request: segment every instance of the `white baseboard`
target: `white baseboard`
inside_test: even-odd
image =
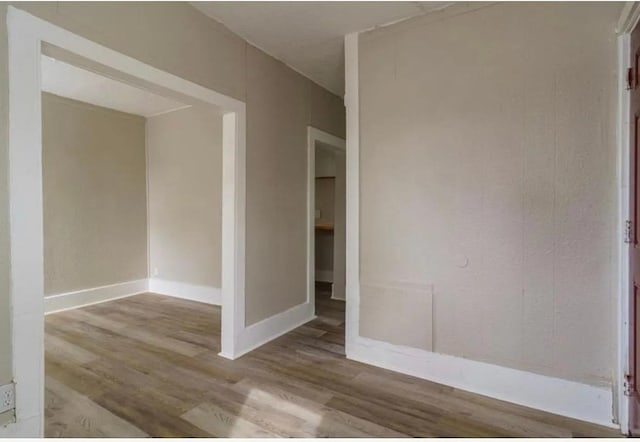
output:
[[[122,298],[149,291],[160,294],[216,305],[221,305],[221,290],[217,288],[151,278],[132,281],[48,296],[45,297],[45,314],[63,311]]]
[[[333,282],[333,271],[331,270],[315,270],[315,280],[319,282]]]
[[[148,279],[141,279],[110,285],[97,287],[71,292],[47,296],[44,298],[45,314],[53,313],[104,302],[130,296],[148,291]]]
[[[307,302],[296,306],[288,310],[265,319],[255,324],[246,327],[237,338],[235,355],[221,355],[231,359],[235,359],[268,342],[279,337],[300,326],[316,318],[315,313],[315,306],[311,303]]]
[[[220,288],[205,286],[173,281],[169,281],[155,278],[149,279],[149,292],[200,302],[215,305],[221,305],[222,296]]]
[[[357,337],[354,342],[347,346],[347,358],[425,379],[452,387],[556,414],[565,416],[614,428],[619,428],[613,422],[612,406],[613,396],[610,388],[593,386],[576,382],[545,376],[486,363],[435,353],[413,348],[391,344],[362,337]]]
[[[44,415],[39,414],[25,419],[18,419],[17,421],[0,427],[0,438],[44,438],[43,425]]]

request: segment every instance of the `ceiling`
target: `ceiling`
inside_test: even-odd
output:
[[[187,105],[131,85],[95,73],[55,59],[43,54],[42,59],[42,90],[53,94],[104,107],[127,113],[148,117],[188,107]]]
[[[346,34],[420,15],[444,8],[451,2],[404,2],[400,1],[372,2],[306,2],[192,2],[193,6],[210,17],[226,25],[229,29],[243,38],[339,96],[344,95],[344,51],[343,41]]]

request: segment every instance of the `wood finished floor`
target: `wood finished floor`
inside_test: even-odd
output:
[[[153,294],[146,294],[46,316],[46,390],[45,433],[47,437],[202,437],[264,437],[275,436],[320,437],[488,436],[557,437],[586,436],[617,437],[617,431],[498,401],[344,359],[344,303],[330,299],[321,290],[317,297],[317,319],[235,361],[219,358],[220,308]]]

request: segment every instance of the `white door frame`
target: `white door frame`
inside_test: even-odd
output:
[[[103,65],[191,102],[214,105],[223,110],[222,270],[222,306],[221,355],[230,359],[238,356],[237,339],[245,330],[245,156],[246,125],[245,103],[145,64],[10,6],[7,15],[9,62],[9,186],[11,273],[11,317],[13,372],[16,391],[16,423],[0,430],[0,434],[31,436],[42,436],[44,427],[44,306],[41,105],[41,44],[46,42]]]
[[[630,313],[629,296],[630,279],[629,266],[629,246],[624,241],[626,220],[630,219],[629,208],[629,155],[630,137],[629,92],[627,88],[627,68],[631,66],[630,53],[630,34],[635,28],[640,17],[640,5],[635,2],[628,2],[624,7],[617,25],[618,41],[618,89],[617,160],[618,204],[616,245],[618,249],[618,284],[617,291],[618,295],[617,318],[617,338],[616,403],[618,421],[622,433],[627,434],[629,430],[629,403],[628,398],[625,394],[625,377],[630,369],[629,342],[630,342],[628,317]]]
[[[360,170],[359,161],[360,137],[359,120],[360,116],[359,105],[359,33],[355,32],[345,36],[345,97],[346,119],[346,140],[347,144],[346,153],[346,269],[345,350],[347,358],[353,359],[354,349],[359,338],[360,288],[360,230],[360,219],[359,215],[360,201]]]
[[[308,125],[307,132],[307,176],[308,180],[307,185],[307,302],[311,304],[315,309],[315,164],[316,142],[321,142],[337,150],[344,152],[346,151],[346,144],[345,140],[330,134],[314,127]]]

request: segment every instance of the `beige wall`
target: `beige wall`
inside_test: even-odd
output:
[[[145,118],[111,110],[48,94],[42,93],[44,245],[45,295],[49,295],[147,278],[145,130]]]
[[[316,210],[319,210],[319,217],[316,217],[316,224],[334,224],[335,200],[335,177],[323,177],[321,178],[316,178],[315,183],[315,202]]]
[[[388,337],[396,343],[428,348],[433,338],[433,351],[593,384],[611,383],[615,349],[614,322],[616,260],[615,256],[616,172],[616,38],[614,27],[622,5],[595,3],[503,3],[452,17],[457,8],[429,17],[424,17],[360,35],[361,221],[361,332],[370,335],[377,315],[366,313],[383,310],[413,324],[403,336]],[[379,295],[379,288],[409,283],[424,290],[388,290],[397,297],[392,303]],[[433,284],[433,315],[428,297]],[[424,334],[424,342],[414,339]]]
[[[325,147],[324,143],[317,141],[315,143],[315,177],[336,177],[336,162],[334,152],[332,147]]]
[[[247,224],[246,313],[248,323],[252,323],[304,301],[306,296],[304,263],[306,240],[305,234],[305,195],[289,189],[304,189],[306,185],[306,126],[311,125],[338,136],[344,136],[344,109],[341,98],[335,96],[248,44],[221,25],[198,12],[187,3],[169,2],[115,3],[52,2],[48,3],[15,3],[16,6],[64,28],[151,65],[247,102]],[[6,129],[9,113],[8,104],[6,21],[7,3],[0,5],[0,147],[0,328],[0,382],[11,378],[10,336],[7,329],[9,309],[8,196],[7,169],[8,146]],[[286,250],[278,248],[284,239],[288,245]],[[283,212],[282,200],[289,200]]]
[[[191,107],[147,119],[147,140],[149,223],[149,260],[150,276],[158,279],[221,288],[222,148],[222,116],[214,109],[203,107]]]
[[[316,87],[312,83],[252,46],[247,46],[247,217],[246,320],[251,324],[301,303],[306,300],[306,161],[307,124],[340,136],[344,134],[344,109],[340,100]]]

